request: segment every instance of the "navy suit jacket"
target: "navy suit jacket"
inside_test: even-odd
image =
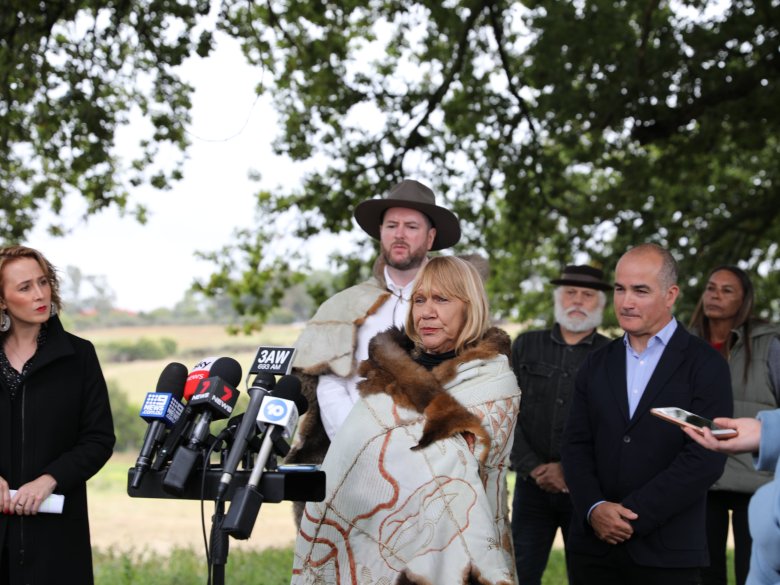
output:
[[[566,547],[573,552],[601,556],[608,553],[610,545],[597,538],[587,519],[588,512],[595,503],[602,500],[619,503],[638,514],[638,519],[632,522],[634,534],[624,545],[636,565],[675,568],[709,565],[705,527],[706,490],[722,475],[726,457],[703,448],[688,438],[680,428],[651,414],[650,408],[676,406],[708,418],[732,415],[733,407],[728,363],[705,342],[689,333],[679,324],[664,351],[633,416],[629,418],[626,375],[626,350],[622,337],[590,354],[578,372],[573,401],[564,436],[562,460],[566,481],[573,501],[574,516]]]

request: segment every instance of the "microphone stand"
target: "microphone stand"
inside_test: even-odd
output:
[[[209,557],[212,585],[224,585],[229,546],[230,533],[223,528],[226,517],[225,510],[225,502],[233,500],[236,491],[245,488],[252,474],[261,476],[256,488],[265,502],[274,503],[285,501],[322,501],[325,497],[325,473],[316,468],[312,469],[304,468],[297,470],[269,470],[265,473],[251,465],[254,450],[249,450],[244,470],[236,470],[230,487],[226,493],[220,495],[220,485],[223,472],[221,465],[214,466],[209,463],[210,457],[203,456],[201,473],[203,474],[201,482],[188,481],[182,493],[171,493],[165,489],[164,480],[167,469],[155,470],[151,468],[135,486],[135,467],[128,468],[127,492],[130,497],[197,500],[204,501],[214,499],[215,505],[210,534]],[[275,467],[275,457],[270,457],[271,467]]]
[[[209,551],[211,570],[211,577],[210,581],[211,585],[225,585],[225,572],[229,551],[229,535],[222,530],[225,514],[225,498],[217,495],[215,499],[215,507],[213,516],[209,544],[210,542]],[[222,452],[221,461],[224,462],[227,452],[232,444],[232,442],[228,440],[229,436],[222,437],[221,434],[214,443],[225,446]],[[251,446],[248,444],[246,457],[251,459]]]
[[[209,548],[211,569],[211,585],[225,585],[225,572],[229,551],[229,533],[223,530],[223,525],[225,518],[225,499],[222,494],[217,493],[215,500],[215,509],[212,519],[212,523],[210,535],[210,544]],[[248,441],[247,450],[244,456],[245,464],[251,467],[251,463],[254,452],[250,441]],[[225,458],[225,451],[229,451],[229,445],[226,445],[222,457],[223,463]],[[222,438],[217,437],[217,443]]]
[[[229,535],[222,530],[222,525],[225,515],[225,503],[222,498],[218,498],[215,502],[215,511],[212,517],[212,523],[210,539],[210,555],[212,574],[211,585],[224,585],[225,581],[225,569],[227,562],[229,547]]]

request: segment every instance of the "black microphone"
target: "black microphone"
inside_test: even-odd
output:
[[[148,392],[140,412],[140,416],[149,423],[139,455],[136,462],[135,469],[131,482],[131,488],[138,489],[143,476],[150,466],[152,456],[162,440],[166,428],[174,425],[181,415],[184,408],[180,401],[184,392],[184,387],[188,373],[185,365],[174,362],[167,365],[160,375],[155,392]]]
[[[221,358],[213,357],[207,357],[196,363],[190,371],[184,387],[184,398],[188,402],[181,417],[169,432],[151,467],[155,471],[162,469],[169,461],[184,438],[188,436],[192,430],[193,420],[198,411],[192,407],[189,401],[197,388],[200,381],[209,377],[213,367],[217,367],[217,374],[225,378],[223,368],[230,370],[235,369],[229,362],[236,362],[231,358],[225,357]],[[239,365],[238,381],[241,378]]]
[[[275,385],[275,379],[273,375],[262,371],[256,376],[252,385],[248,390],[250,401],[240,426],[236,432],[227,458],[223,466],[223,471],[218,488],[216,500],[219,501],[223,499],[232,480],[233,475],[247,448],[248,443],[256,434],[257,416],[264,397],[268,395]]]
[[[222,462],[226,460],[228,454],[227,451],[232,447],[234,440],[243,421],[245,413],[241,413],[230,418],[225,426],[218,434],[215,438],[214,444],[220,448],[222,452]],[[245,467],[248,467],[248,459],[252,454],[258,452],[261,444],[260,438],[256,435],[248,439],[243,458]]]
[[[300,390],[300,381],[295,376],[285,376],[280,381],[275,392],[264,398],[257,419],[258,423],[266,423],[266,429],[258,456],[247,484],[235,492],[228,513],[223,521],[222,530],[239,539],[249,539],[260,508],[264,498],[258,487],[263,471],[274,449],[274,442],[283,436],[292,437],[300,414],[306,413],[308,403]]]
[[[174,454],[171,464],[163,479],[163,489],[178,496],[183,492],[188,479],[201,456],[201,449],[206,445],[209,434],[209,426],[212,420],[227,418],[231,415],[240,393],[235,387],[241,380],[241,366],[233,358],[219,358],[211,368],[209,377],[200,380],[188,404],[192,410],[201,413],[186,439],[187,444],[179,446]]]

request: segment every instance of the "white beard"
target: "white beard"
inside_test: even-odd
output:
[[[571,308],[565,311],[556,297],[555,302],[554,316],[557,323],[563,328],[574,333],[578,333],[588,331],[596,328],[602,323],[603,317],[603,308],[598,308],[590,312],[583,308]],[[586,314],[585,318],[574,317],[570,314],[575,312],[580,312]]]

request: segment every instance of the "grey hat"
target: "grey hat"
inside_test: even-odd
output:
[[[551,284],[574,286],[606,291],[612,290],[614,286],[603,280],[603,271],[597,268],[585,265],[568,265],[564,270],[560,278],[551,280]]]
[[[376,239],[380,239],[380,226],[383,215],[387,209],[397,207],[414,209],[426,215],[431,221],[436,230],[436,234],[431,249],[438,250],[450,247],[456,244],[462,236],[458,218],[455,214],[448,210],[435,204],[435,195],[430,188],[415,180],[406,179],[394,187],[385,198],[376,198],[363,201],[355,208],[354,216],[358,224],[367,234]]]

